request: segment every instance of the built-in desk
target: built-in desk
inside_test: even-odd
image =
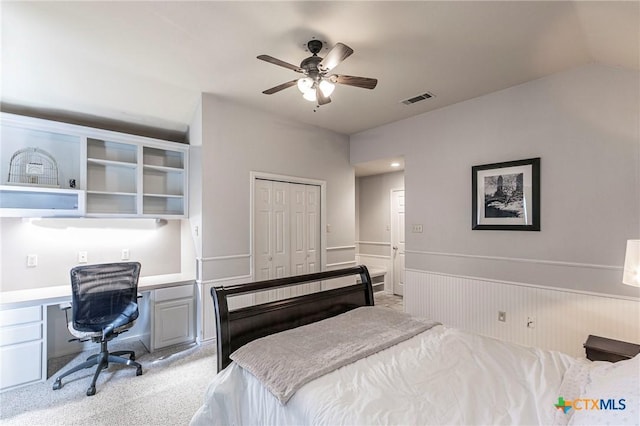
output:
[[[0,292],[0,310],[12,309],[21,307],[45,304],[50,305],[69,301],[71,294],[71,283],[63,285],[43,287],[39,288],[4,292]],[[196,280],[181,274],[169,274],[144,277],[139,277],[138,290],[141,292],[170,287],[185,285],[193,285]]]
[[[47,379],[47,360],[51,357],[59,356],[63,350],[70,350],[67,341],[71,336],[66,329],[66,320],[58,305],[71,301],[71,283],[64,285],[5,292],[0,292],[0,392]],[[135,324],[124,336],[128,339],[138,339],[151,351],[171,345],[195,341],[195,279],[181,274],[171,274],[158,276],[140,277],[137,289],[143,296],[139,304],[140,315]],[[83,350],[81,346],[76,346],[76,350]]]

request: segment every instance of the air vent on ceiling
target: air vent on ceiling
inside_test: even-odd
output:
[[[433,97],[435,96],[431,93],[427,92],[425,93],[405,100],[401,102],[406,105],[410,105]]]

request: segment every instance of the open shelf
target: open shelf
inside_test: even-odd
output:
[[[87,195],[87,203],[86,214],[92,214],[135,215],[137,212],[137,194],[90,192]]]
[[[128,163],[135,167],[137,166],[137,155],[138,149],[136,145],[102,140],[91,138],[87,138],[87,156],[88,160],[103,160],[121,163]]]
[[[175,169],[184,169],[185,160],[185,156],[184,152],[172,150],[168,150],[148,147],[143,147],[143,164],[146,166],[152,166]]]
[[[145,195],[143,198],[143,214],[165,216],[176,216],[184,215],[184,202],[183,197],[178,197],[150,195]]]

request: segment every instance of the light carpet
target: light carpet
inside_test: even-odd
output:
[[[136,352],[136,360],[143,365],[143,375],[135,376],[135,369],[113,364],[100,374],[96,387],[97,393],[89,398],[85,393],[96,368],[87,369],[74,373],[63,380],[63,388],[53,391],[52,386],[57,374],[82,361],[94,352],[86,352],[67,358],[67,363],[59,366],[60,371],[51,372],[47,381],[0,394],[0,424],[17,425],[151,425],[186,425],[203,402],[207,386],[216,373],[216,348],[214,344],[194,345],[150,353],[140,344],[127,345]],[[116,344],[111,351],[121,349]]]

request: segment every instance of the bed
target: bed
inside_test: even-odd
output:
[[[511,424],[638,424],[640,356],[616,363],[586,361],[557,352],[525,347],[470,333],[425,319],[374,306],[371,280],[365,266],[211,289],[217,317],[218,373],[207,390],[203,404],[192,419],[192,425],[298,425]],[[353,283],[336,288],[233,310],[229,309],[229,298],[313,282],[329,282],[336,279],[350,279]]]

